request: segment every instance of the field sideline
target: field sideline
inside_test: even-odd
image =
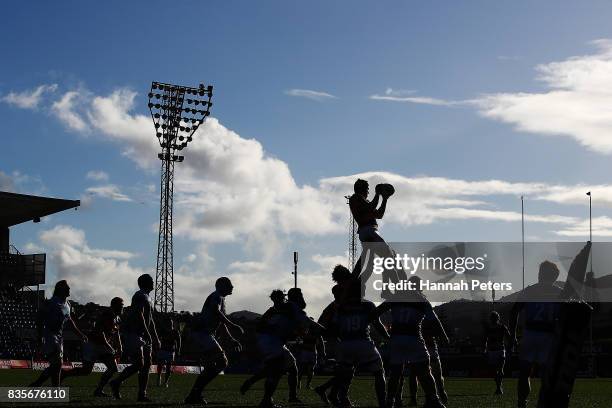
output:
[[[502,398],[493,396],[494,385],[491,380],[475,379],[456,379],[452,378],[447,380],[447,387],[450,398],[448,408],[514,408],[516,404],[516,379],[510,379],[505,382],[506,393]],[[240,375],[226,375],[218,378],[210,384],[205,394],[210,406],[225,407],[256,407],[262,394],[262,383],[258,384],[244,397],[239,394],[238,389],[245,377]],[[135,405],[144,406],[148,404],[135,404],[135,377],[122,388],[123,400],[118,401],[108,398],[93,398],[91,394],[100,374],[93,374],[85,378],[73,378],[68,380],[66,385],[70,387],[71,402],[68,406],[124,406]],[[612,406],[612,379],[581,379],[577,381],[571,407],[576,408],[608,408]],[[172,377],[170,389],[156,387],[156,376],[150,375],[150,396],[156,402],[148,406],[160,406],[167,407],[182,406],[181,402],[189,390],[195,377],[194,375],[176,375]],[[375,407],[372,378],[358,376],[351,389],[351,397],[357,407]],[[0,386],[23,386],[31,382],[38,373],[30,370],[0,370]],[[304,389],[300,391],[300,397],[307,406],[320,407],[324,406],[312,391]],[[287,384],[284,378],[280,384],[275,402],[286,406]],[[327,377],[314,377],[313,386],[322,383]],[[30,404],[21,403],[14,406],[24,407]],[[59,407],[63,404],[51,404],[52,407]],[[539,387],[534,382],[534,392]],[[424,402],[420,397],[419,406]],[[530,407],[536,406],[533,402]]]

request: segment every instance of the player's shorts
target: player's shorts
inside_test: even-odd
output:
[[[390,340],[389,345],[389,362],[393,365],[397,365],[411,363],[419,363],[429,361],[430,357],[425,343],[421,337],[412,335],[393,335]]]
[[[133,333],[126,333],[124,336],[123,346],[125,355],[131,359],[138,359],[142,356],[145,360],[145,363],[150,362],[151,358],[151,353],[152,349],[151,344],[146,341],[141,335]]]
[[[157,356],[157,361],[161,363],[163,362],[167,363],[172,362],[174,362],[175,358],[175,354],[173,351],[165,350],[159,350],[157,353],[156,358]]]
[[[554,339],[554,333],[550,332],[530,330],[525,330],[523,337],[521,341],[521,346],[518,359],[531,363],[545,364],[547,362],[550,349]]]
[[[340,364],[349,365],[355,365],[367,371],[376,372],[383,369],[383,365],[381,356],[373,341],[362,339],[360,340],[341,340],[338,346],[336,359]]]
[[[211,355],[215,354],[224,355],[224,351],[214,336],[210,333],[206,331],[202,331],[198,332],[193,332],[193,339],[199,350],[201,352]]]
[[[44,338],[44,343],[42,349],[43,353],[49,362],[63,362],[63,337],[60,335],[46,335]]]
[[[487,352],[487,356],[488,364],[490,365],[497,366],[504,362],[505,362],[506,355],[505,350],[495,350],[493,351],[489,351]]]
[[[83,361],[88,362],[93,362],[102,361],[111,358],[112,360],[112,354],[105,345],[99,344],[89,341],[84,343],[82,353],[83,357]]]
[[[298,360],[301,364],[310,365],[316,365],[317,359],[317,353],[312,351],[305,350],[301,350],[299,354]]]
[[[284,357],[286,363],[295,365],[295,359],[293,355],[287,347],[282,339],[276,336],[261,333],[257,335],[257,347],[264,361],[281,357]]]

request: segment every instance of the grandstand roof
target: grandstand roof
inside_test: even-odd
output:
[[[30,221],[62,211],[80,206],[80,200],[69,200],[4,192],[0,191],[0,226],[7,227]]]

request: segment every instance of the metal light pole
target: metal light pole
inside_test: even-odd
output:
[[[298,257],[298,253],[299,252],[295,251],[293,253],[294,266],[294,270],[292,274],[294,275],[294,287],[297,288],[297,271]]]
[[[524,196],[521,195],[521,225],[522,247],[522,288],[524,291],[525,285],[525,248],[524,227]]]
[[[357,246],[357,228],[356,223],[349,206],[349,219],[348,223],[349,235],[348,258],[348,265],[351,271],[354,267],[356,262],[357,262],[356,258]],[[349,200],[351,196],[348,195],[344,197],[347,199],[347,204],[349,204]]]
[[[163,83],[153,82],[148,95],[149,101],[148,105],[162,152],[157,155],[162,163],[161,169],[160,196],[160,215],[154,304],[156,309],[161,312],[174,312],[173,255],[173,239],[172,235],[173,213],[173,191],[175,162],[182,162],[185,158],[177,153],[185,148],[192,139],[193,134],[210,113],[212,93],[212,85],[205,87],[202,83],[196,88]]]

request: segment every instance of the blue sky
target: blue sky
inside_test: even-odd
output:
[[[211,82],[215,88],[213,118],[179,171],[177,217],[183,220],[176,237],[176,266],[183,293],[176,291],[179,307],[196,310],[216,277],[227,273],[237,281],[235,308],[263,309],[269,289],[290,284],[291,250],[299,250],[314,309],[328,301],[329,267],[345,256],[343,199],[356,175],[364,172],[373,181],[391,181],[401,188],[389,205],[389,218],[382,228],[383,236],[395,241],[520,240],[520,194],[525,194],[528,212],[541,218],[528,220],[527,233],[532,240],[585,239],[586,190],[593,190],[596,237],[603,241],[612,235],[612,188],[608,180],[612,125],[605,115],[612,99],[612,29],[609,25],[612,5],[604,2],[392,2],[373,8],[371,2],[212,1],[208,2],[106,2],[103,7],[82,2],[39,2],[6,4],[1,34],[0,112],[4,126],[0,165],[0,187],[9,190],[84,200],[81,210],[57,215],[40,224],[13,228],[13,243],[21,249],[49,252],[50,282],[60,276],[76,281],[75,298],[103,302],[115,292],[130,293],[134,275],[151,271],[155,264],[159,166],[154,155],[155,139],[147,121],[146,94],[152,80],[191,85]],[[95,285],[105,283],[111,273],[117,284],[101,291]],[[254,277],[260,285],[246,288]]]

